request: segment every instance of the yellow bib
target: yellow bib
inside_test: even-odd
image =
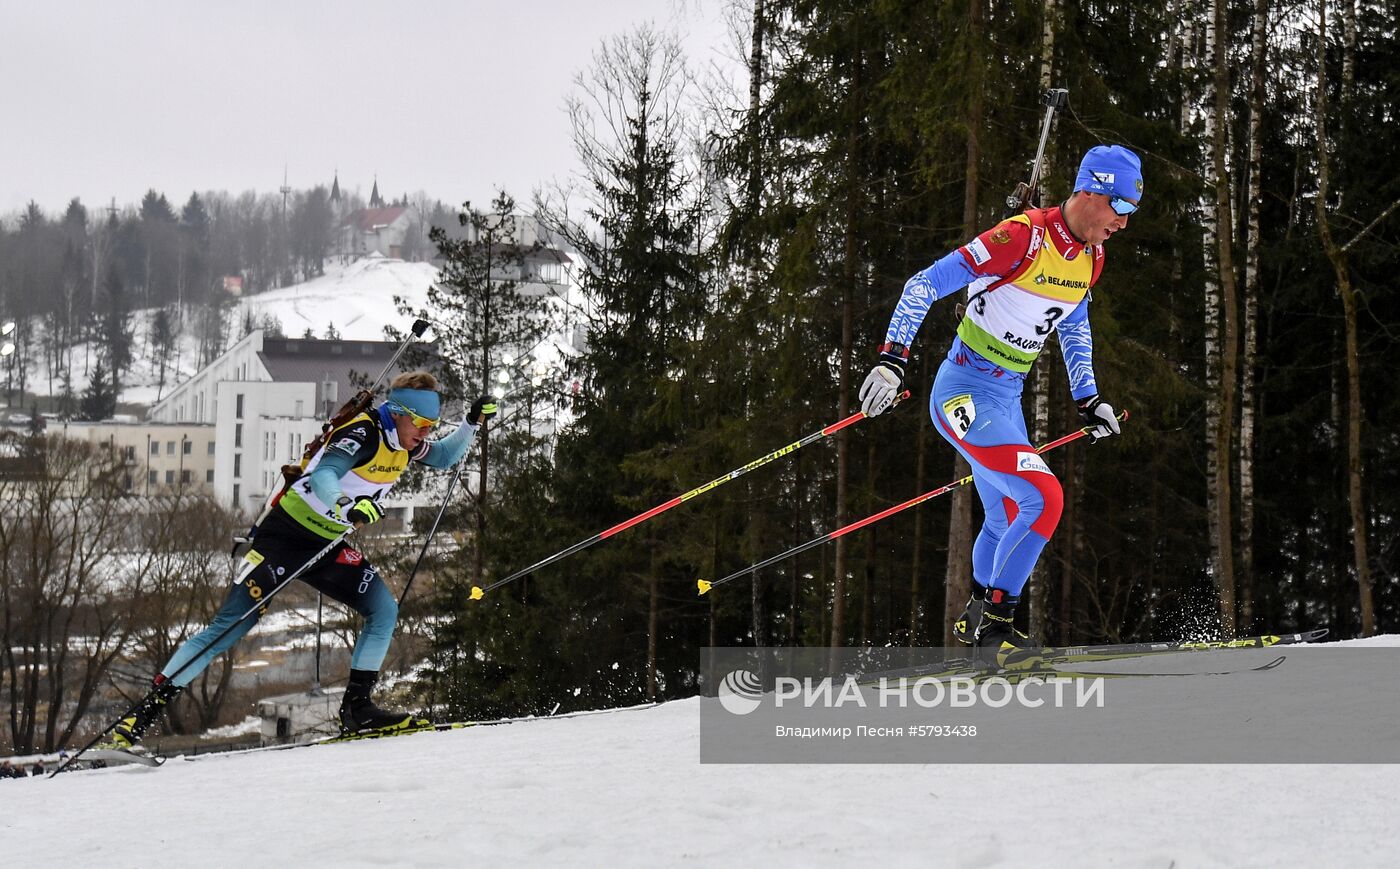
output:
[[[322,459],[328,446],[335,442],[337,434],[357,424],[362,424],[377,428],[377,423],[370,415],[362,413],[331,432],[325,439],[326,444],[312,458],[301,477],[287,490],[280,502],[284,510],[301,525],[321,537],[334,540],[350,526],[338,519],[334,505],[326,505],[316,495],[310,484],[310,476]],[[343,492],[348,498],[370,497],[380,501],[407,468],[409,457],[408,451],[391,449],[382,433],[377,432],[378,444],[374,455],[367,463],[355,467],[339,481]]]

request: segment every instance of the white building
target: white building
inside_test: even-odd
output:
[[[387,207],[372,207],[353,212],[346,217],[340,228],[340,252],[355,257],[361,257],[376,253],[383,256],[399,259],[403,257],[406,239],[411,228],[418,220],[416,212],[412,209],[399,206]]]
[[[381,372],[398,346],[392,342],[271,338],[256,329],[150,409],[149,418],[156,422],[195,422],[212,426],[215,445],[212,488],[216,499],[250,516],[256,515],[274,489],[281,486],[281,466],[297,462],[307,442],[320,432],[321,424],[358,391],[351,379],[352,371],[366,383]],[[386,501],[389,528],[410,525],[415,507],[437,507],[430,490],[407,496],[392,493]]]
[[[309,691],[260,699],[257,706],[260,723],[261,745],[273,745],[308,742],[340,733],[339,720],[339,708],[345,689],[330,689],[323,691]]]
[[[121,466],[121,487],[128,495],[153,496],[175,493],[204,494],[213,493],[217,447],[214,425],[195,422],[145,422],[119,418],[100,422],[50,421],[46,433],[86,441],[114,458]]]

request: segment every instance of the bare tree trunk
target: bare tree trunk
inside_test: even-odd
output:
[[[1049,379],[1050,375],[1049,354],[1043,352],[1034,365],[1033,412],[1031,431],[1031,441],[1033,445],[1045,444],[1049,439],[1049,422],[1051,385]],[[1029,602],[1029,617],[1028,630],[1033,642],[1042,643],[1046,642],[1048,595],[1048,570],[1046,561],[1043,557],[1035,565],[1028,580],[1027,595]],[[1075,481],[1066,480],[1071,486]]]
[[[1341,94],[1344,108],[1349,104],[1354,93],[1355,77],[1355,61],[1357,37],[1356,0],[1340,0],[1342,9],[1343,27],[1343,61]]]
[[[787,628],[787,645],[796,647],[800,607],[800,598],[799,591],[801,574],[800,567],[800,555],[791,559],[791,568],[789,598],[789,614]],[[800,452],[794,457],[794,472],[795,482],[794,489],[793,532],[794,536],[793,547],[800,545],[804,536],[802,518],[805,511],[805,491],[802,467],[802,457]]]
[[[1067,448],[1065,460],[1066,465],[1065,478],[1071,483],[1067,488],[1060,528],[1059,546],[1061,551],[1059,600],[1057,614],[1059,629],[1057,636],[1061,644],[1067,645],[1073,642],[1072,627],[1072,597],[1077,537],[1077,493],[1083,490],[1078,481],[1080,451],[1077,444],[1070,444]]]
[[[861,596],[861,604],[859,638],[859,645],[864,646],[870,644],[873,601],[873,588],[876,574],[877,542],[878,528],[872,526],[865,534],[865,560]],[[868,441],[867,456],[867,481],[866,514],[870,515],[876,512],[875,482],[876,462],[876,440],[871,437]]]
[[[762,582],[759,571],[753,571],[751,575],[751,623],[750,627],[755,649],[762,649],[768,647],[766,625],[766,611],[764,606]],[[769,675],[765,666],[765,659],[760,656],[759,663],[760,668],[759,675],[764,685],[768,684]]]
[[[1241,622],[1247,630],[1254,620],[1253,534],[1254,530],[1254,467],[1258,309],[1260,242],[1259,237],[1259,209],[1261,190],[1261,119],[1264,98],[1268,0],[1255,0],[1253,11],[1247,199],[1247,239],[1244,288],[1245,304],[1244,327],[1244,353],[1241,382],[1241,409],[1239,455],[1240,517],[1238,580]]]
[[[844,646],[845,582],[848,557],[846,536],[836,539],[831,616],[830,641],[832,667],[836,666],[839,647]],[[853,291],[849,283],[843,291],[841,366],[838,380],[839,400],[838,416],[843,419],[850,414],[849,379],[849,367],[852,357],[854,321]],[[837,433],[837,471],[835,527],[843,527],[848,522],[849,443],[848,428]],[[855,251],[854,227],[848,226],[847,242],[848,276],[853,283],[855,279],[854,257]]]
[[[478,582],[485,582],[484,566],[486,541],[486,510],[489,462],[489,424],[484,421],[479,425],[478,448],[479,477],[475,508],[476,539],[475,544],[475,575]],[[490,383],[491,366],[490,355],[492,349],[490,339],[493,322],[491,308],[492,235],[487,232],[485,247],[485,277],[486,287],[482,317],[482,335],[480,383],[485,384]]]
[[[1043,352],[1035,363],[1031,379],[1033,415],[1031,444],[1038,445],[1047,442],[1049,438],[1050,391],[1048,354]],[[1028,629],[1034,642],[1046,642],[1048,598],[1048,573],[1045,560],[1041,559],[1034,567],[1028,580],[1027,593],[1029,616]],[[1040,63],[1040,85],[1042,90],[1049,89],[1053,84],[1055,35],[1058,24],[1058,0],[1045,0]],[[1051,174],[1051,149],[1047,148],[1041,173],[1043,179]],[[1047,197],[1041,196],[1037,205],[1043,207]]]
[[[922,614],[920,585],[921,579],[924,530],[924,510],[915,510],[910,588],[909,632],[908,643],[911,647],[920,645]],[[917,439],[914,495],[924,492],[927,466],[928,439],[933,435],[929,430],[930,417],[927,411],[921,407]],[[925,374],[924,381],[925,387],[919,394],[926,394],[930,379],[927,375],[931,365],[930,361],[926,360],[922,363]]]
[[[1059,25],[1060,5],[1060,0],[1044,0],[1044,12],[1042,34],[1040,69],[1040,86],[1043,91],[1048,89],[1053,85],[1054,48],[1056,32]],[[1041,178],[1047,177],[1048,173],[1042,171]]]
[[[754,0],[749,68],[750,82],[748,123],[749,169],[747,188],[746,217],[750,219],[758,213],[762,187],[760,119],[761,114],[761,91],[763,72],[763,44],[765,33],[765,0]]]
[[[717,615],[717,600],[715,595],[707,595],[710,599],[708,603],[708,646],[711,651],[707,652],[706,672],[712,679],[714,675],[714,654],[712,650],[718,646]],[[709,569],[711,577],[719,576],[717,572],[719,566],[721,529],[720,519],[716,516],[713,526],[711,553]],[[705,689],[706,696],[713,696],[718,686],[713,684],[706,684]]]
[[[1319,0],[1318,64],[1315,102],[1318,157],[1318,190],[1316,204],[1319,233],[1325,251],[1336,275],[1343,308],[1347,381],[1347,453],[1348,487],[1355,573],[1357,577],[1362,636],[1372,636],[1376,630],[1367,539],[1367,518],[1363,501],[1364,475],[1360,438],[1362,421],[1356,294],[1350,278],[1347,251],[1334,240],[1328,220],[1327,206],[1330,178],[1330,156],[1327,142],[1326,119],[1327,106],[1325,73],[1327,0]]]
[[[657,642],[659,618],[659,571],[657,563],[657,547],[653,547],[649,568],[649,604],[647,638],[647,699],[651,702],[656,702],[658,689],[657,668]]]
[[[1209,193],[1202,203],[1205,231],[1208,392],[1207,427],[1207,497],[1212,579],[1218,591],[1222,630],[1229,637],[1235,633],[1235,580],[1234,576],[1231,463],[1237,369],[1237,302],[1232,257],[1232,228],[1226,150],[1229,103],[1229,80],[1225,42],[1225,0],[1211,0],[1211,22],[1206,32],[1206,53],[1211,75],[1206,91],[1205,138],[1211,150],[1207,166]]]
[[[847,166],[848,178],[843,290],[842,295],[842,343],[838,381],[839,415],[842,419],[850,414],[850,368],[852,363],[854,332],[854,293],[859,271],[857,260],[857,167],[860,137],[858,114],[853,111],[847,145]],[[844,644],[845,580],[848,564],[847,540],[844,536],[836,540],[830,643],[833,672],[839,660],[839,648]],[[836,526],[841,527],[847,523],[847,506],[849,483],[849,429],[842,429],[837,435]],[[863,99],[862,82],[863,58],[858,50],[854,62],[851,101],[858,107]]]
[[[980,145],[978,133],[982,126],[984,110],[984,89],[982,55],[983,10],[981,2],[971,2],[968,8],[968,42],[973,53],[969,60],[970,77],[970,97],[968,105],[963,223],[964,237],[971,238],[978,231],[978,208]],[[974,538],[972,492],[970,487],[961,487],[954,492],[950,513],[944,611],[943,646],[956,645],[951,630],[970,593],[972,573],[971,552]],[[953,466],[953,479],[959,479],[971,473],[971,468],[961,454],[957,454]]]

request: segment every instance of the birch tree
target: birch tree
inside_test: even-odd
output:
[[[1226,159],[1230,95],[1225,0],[1210,0],[1210,19],[1206,27],[1206,61],[1209,74],[1202,104],[1205,118],[1204,140],[1208,149],[1206,164],[1206,191],[1201,204],[1204,231],[1207,383],[1207,463],[1206,474],[1210,551],[1210,574],[1218,594],[1222,630],[1231,637],[1235,630],[1235,578],[1233,545],[1231,447],[1233,439],[1238,357],[1237,299],[1232,252],[1233,246],[1229,172]]]
[[[1358,330],[1358,304],[1346,247],[1337,242],[1331,229],[1328,202],[1330,191],[1331,158],[1327,122],[1328,105],[1326,72],[1327,26],[1327,0],[1319,0],[1317,32],[1317,74],[1314,101],[1318,172],[1318,187],[1315,205],[1319,237],[1333,270],[1342,307],[1345,340],[1346,396],[1346,460],[1354,568],[1356,577],[1362,636],[1372,636],[1376,631],[1375,612],[1367,536],[1367,514],[1364,502],[1365,481],[1361,439],[1363,421]],[[1348,42],[1354,41],[1354,35],[1347,33]]]

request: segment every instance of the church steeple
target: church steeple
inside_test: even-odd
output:
[[[377,177],[376,175],[369,202],[369,207],[374,208],[380,208],[384,207],[384,203],[379,193],[377,186]]]
[[[333,203],[339,204],[341,197],[340,189],[338,183],[338,171],[337,169],[334,177],[332,189],[330,193],[330,201]]]

